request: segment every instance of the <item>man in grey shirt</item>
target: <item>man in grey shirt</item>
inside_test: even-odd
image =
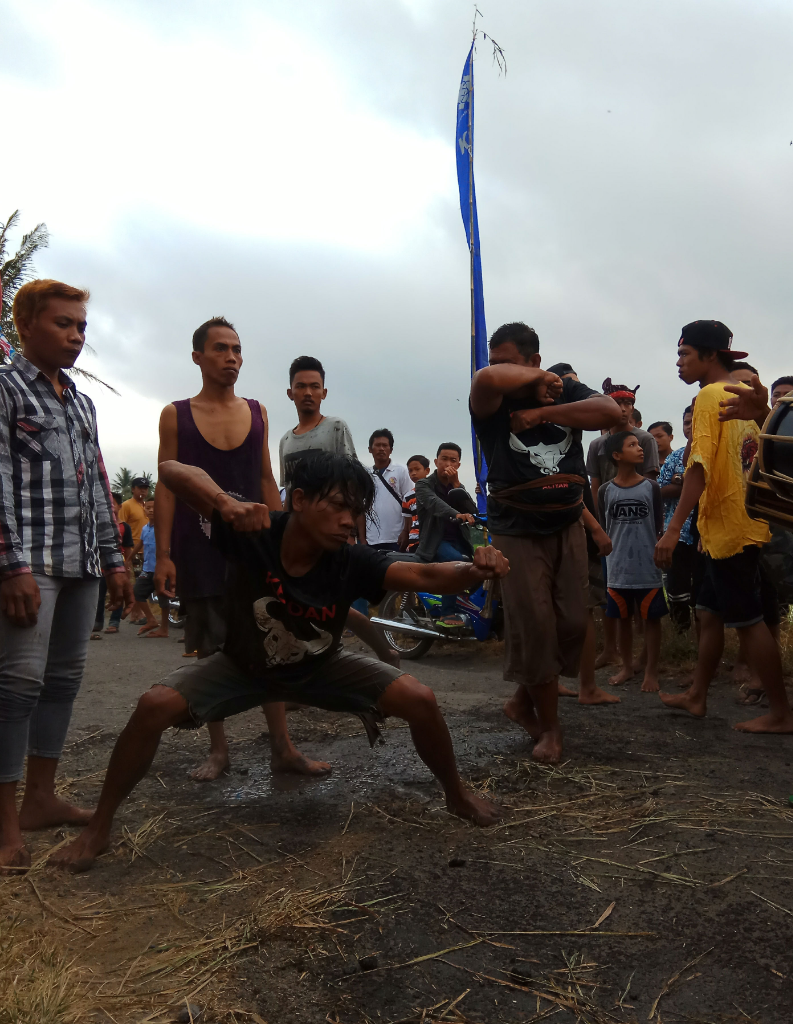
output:
[[[320,410],[321,403],[327,396],[324,368],[318,359],[308,356],[300,356],[293,361],[290,368],[290,386],[287,392],[288,396],[295,404],[298,415],[298,425],[284,434],[279,443],[280,487],[287,489],[285,508],[289,508],[290,479],[295,465],[300,459],[321,451],[357,457],[351,433],[345,421],[339,418],[323,415]]]

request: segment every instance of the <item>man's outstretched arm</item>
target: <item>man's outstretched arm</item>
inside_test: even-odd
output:
[[[384,584],[387,588],[400,591],[426,591],[442,594],[454,594],[477,586],[485,580],[504,577],[509,571],[509,561],[495,546],[478,547],[471,562],[429,563],[395,562],[390,565],[385,575]]]
[[[159,478],[171,492],[209,521],[216,509],[223,519],[239,532],[255,532],[271,527],[268,507],[263,504],[238,501],[227,494],[209,476],[206,472],[198,467],[185,465],[175,461],[167,461],[159,464]]]
[[[761,429],[771,411],[768,402],[768,390],[760,381],[758,375],[752,375],[748,387],[741,384],[725,385],[724,390],[735,396],[720,402],[719,421],[726,421],[731,419],[754,420]]]

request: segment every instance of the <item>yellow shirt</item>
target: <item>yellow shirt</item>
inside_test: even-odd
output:
[[[730,397],[722,383],[714,383],[701,388],[694,406],[691,449],[687,468],[696,462],[703,466],[706,484],[699,502],[698,526],[704,551],[715,559],[723,559],[739,553],[744,546],[766,544],[770,537],[768,526],[749,517],[745,508],[745,483],[758,446],[759,429],[754,421],[736,420],[719,422],[720,402]]]
[[[143,505],[134,498],[130,498],[123,502],[120,508],[119,521],[128,523],[132,532],[133,542],[136,544],[140,539],[142,530],[148,521]]]

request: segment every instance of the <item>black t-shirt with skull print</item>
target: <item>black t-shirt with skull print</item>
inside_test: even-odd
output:
[[[553,534],[577,520],[581,514],[582,486],[570,483],[553,482],[559,473],[586,477],[581,430],[546,423],[514,436],[510,429],[510,412],[538,407],[538,403],[524,399],[511,399],[507,396],[493,416],[481,419],[472,414],[472,421],[488,466],[488,525],[491,533],[518,536]],[[554,404],[559,405],[581,401],[599,394],[586,385],[569,378],[563,380],[562,393]],[[498,502],[497,491],[544,478],[548,483],[510,495],[510,501],[525,505],[525,509]]]
[[[363,545],[346,545],[337,551],[325,552],[311,570],[302,577],[291,577],[285,571],[280,559],[281,540],[290,513],[270,512],[271,527],[258,533],[235,532],[215,511],[212,521],[211,540],[228,561],[224,600],[227,631],[224,653],[244,672],[252,676],[300,684],[337,651],[351,601],[363,596],[376,605],[382,598],[384,577],[390,563],[387,553]]]

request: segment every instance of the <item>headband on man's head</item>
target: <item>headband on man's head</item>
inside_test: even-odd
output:
[[[636,385],[632,390],[624,385],[612,383],[611,377],[605,379],[602,385],[602,393],[615,399],[623,398],[635,401],[635,395],[641,385]]]

